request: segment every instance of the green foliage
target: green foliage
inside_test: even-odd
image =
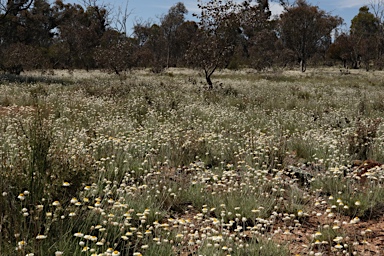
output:
[[[332,16],[315,6],[312,6],[305,1],[296,1],[297,5],[292,7],[287,8],[286,12],[283,13],[279,22],[279,26],[282,39],[288,49],[292,50],[301,62],[301,68],[304,73],[306,69],[306,62],[310,56],[323,50],[328,48],[331,35],[331,32],[342,23],[342,19],[336,16]]]
[[[351,20],[351,33],[353,34],[357,34],[360,36],[369,36],[374,34],[378,32],[379,26],[379,21],[375,16],[375,15],[369,12],[369,7],[367,6],[363,6],[359,9],[359,13]]]
[[[342,19],[327,13],[319,7],[310,5],[305,1],[296,1],[292,6],[280,1],[285,10],[280,17],[272,17],[269,1],[252,1],[248,0],[238,3],[232,0],[220,1],[198,1],[199,12],[196,16],[198,21],[187,21],[185,16],[188,12],[184,4],[179,2],[174,5],[155,22],[149,21],[134,24],[132,36],[128,34],[129,29],[126,22],[130,14],[127,4],[125,11],[110,12],[96,1],[86,1],[79,4],[65,3],[60,0],[51,3],[44,0],[27,0],[16,3],[3,5],[0,23],[1,36],[0,69],[8,73],[18,75],[24,71],[35,69],[100,69],[119,75],[122,79],[128,71],[134,68],[148,68],[158,75],[167,68],[188,66],[201,69],[204,73],[205,79],[210,89],[214,87],[212,76],[218,69],[226,68],[237,70],[241,67],[251,67],[263,72],[295,66],[300,61],[304,72],[307,62],[317,66],[334,64],[325,57],[343,61],[343,67],[360,68],[363,64],[368,71],[372,65],[378,68],[382,68],[382,41],[380,37],[380,21],[369,10],[368,6],[363,6],[352,20],[350,35],[336,33],[337,40],[332,44],[331,34],[342,23]],[[379,4],[374,12],[380,13],[382,8]],[[116,21],[110,24],[110,20]]]

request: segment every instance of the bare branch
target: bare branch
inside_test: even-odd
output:
[[[127,35],[127,23],[128,19],[132,14],[133,11],[128,9],[129,3],[129,1],[126,1],[126,4],[123,10],[121,6],[119,6],[118,11],[116,17],[116,29],[121,33],[125,33],[123,34]]]
[[[14,15],[16,15],[21,11],[26,10],[30,8],[34,1],[34,0],[15,1],[11,0],[7,0],[6,4],[5,1],[1,0],[0,3],[0,12],[5,12],[1,15],[0,20],[1,21],[2,20],[11,13]]]
[[[369,4],[373,13],[378,20],[382,23],[384,22],[384,1],[382,0],[370,0],[370,2]]]

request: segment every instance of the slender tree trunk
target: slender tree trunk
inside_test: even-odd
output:
[[[213,84],[211,80],[211,77],[215,70],[216,70],[217,66],[213,67],[215,68],[211,68],[213,69],[209,71],[210,70],[206,69],[204,70],[205,74],[205,77],[210,90],[213,89]]]
[[[304,72],[306,71],[306,61],[303,59],[301,62],[301,71]]]
[[[211,80],[211,75],[207,75],[206,73],[206,80],[209,86],[208,88],[211,90],[212,88],[213,90],[213,84]]]
[[[169,64],[170,54],[170,47],[168,43],[167,52],[167,70],[169,68]]]

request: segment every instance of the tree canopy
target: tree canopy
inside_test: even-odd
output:
[[[286,11],[281,15],[279,25],[279,30],[283,43],[287,48],[292,50],[296,55],[301,64],[301,68],[303,72],[306,70],[306,63],[308,59],[316,53],[321,53],[326,51],[331,44],[332,31],[343,22],[339,17],[329,15],[325,11],[321,10],[316,6],[309,5],[306,1],[301,0],[294,6],[286,8]]]
[[[285,9],[279,17],[272,17],[268,0],[246,0],[241,2],[232,0],[198,0],[199,11],[193,20],[186,20],[188,10],[182,2],[177,2],[157,20],[137,21],[132,30],[132,34],[127,33],[126,22],[129,17],[128,9],[117,14],[95,0],[82,2],[82,4],[66,3],[62,0],[51,2],[47,0],[0,0],[0,70],[17,74],[27,69],[62,68],[101,69],[118,74],[132,68],[150,68],[156,73],[170,67],[189,67],[201,69],[210,88],[213,86],[212,76],[217,69],[249,67],[259,70],[293,67],[299,65],[302,71],[306,70],[307,65],[335,65],[339,62],[345,67],[349,66],[355,68],[376,66],[380,68],[384,67],[384,60],[383,5],[382,0],[376,0],[368,6],[362,6],[351,22],[350,31],[338,32],[343,20],[339,17],[331,14],[303,0],[289,1],[278,1]],[[113,24],[120,24],[116,28]]]

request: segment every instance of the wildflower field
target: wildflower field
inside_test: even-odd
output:
[[[121,77],[95,72],[61,73],[38,75],[30,74],[25,78],[4,77],[0,86],[0,255],[184,255],[259,255],[263,256],[300,255],[384,255],[384,166],[384,121],[384,73],[380,71],[366,72],[353,70],[347,75],[340,74],[339,70],[319,69],[301,73],[291,71],[258,73],[251,71],[221,71],[213,79],[216,83],[214,90],[205,89],[204,78],[192,70],[171,69],[160,75],[144,71],[133,71]]]

